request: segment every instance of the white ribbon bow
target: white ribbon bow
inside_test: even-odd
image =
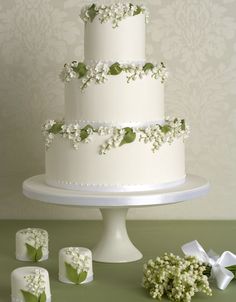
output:
[[[234,274],[226,268],[232,265],[236,265],[236,255],[228,251],[223,252],[221,256],[217,255],[214,251],[210,250],[207,254],[201,245],[199,244],[197,240],[195,240],[185,244],[181,247],[184,254],[190,256],[194,256],[200,261],[206,264],[209,264],[212,268],[211,272],[211,276],[216,280],[217,287],[222,290],[224,290],[228,285],[233,278],[234,278]]]

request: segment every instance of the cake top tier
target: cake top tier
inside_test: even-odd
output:
[[[94,61],[129,62],[145,62],[145,24],[148,18],[148,13],[146,8],[141,5],[136,5],[129,3],[117,3],[110,5],[104,5],[94,4],[84,7],[81,12],[81,18],[85,21],[84,42],[84,57],[86,62]]]
[[[144,14],[145,16],[146,22],[148,22],[148,19],[149,15],[148,11],[144,5],[137,5],[130,3],[116,3],[109,5],[100,4],[92,3],[94,4],[84,6],[81,11],[80,17],[85,23],[89,22],[93,22],[96,16],[102,24],[103,23],[110,21],[112,23],[113,27],[117,27],[119,24],[119,22],[128,17],[135,16],[140,14]]]

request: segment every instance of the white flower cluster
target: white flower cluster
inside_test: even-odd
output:
[[[135,63],[131,64],[121,64],[119,65],[122,71],[126,72],[127,76],[127,80],[128,84],[132,79],[134,81],[150,74],[153,78],[157,79],[160,78],[162,83],[167,79],[168,75],[166,68],[163,63],[157,64],[153,64],[153,67],[148,69],[144,70],[144,65],[139,63]],[[99,61],[94,64],[86,65],[86,72],[84,76],[83,74],[82,80],[81,91],[88,87],[91,83],[100,84],[105,83],[108,79],[109,74],[112,63]],[[61,80],[64,82],[68,82],[78,77],[77,72],[73,71],[73,67],[77,67],[78,63],[77,61],[73,61],[70,65],[65,63],[63,70],[60,75]]]
[[[70,247],[65,250],[66,255],[70,256],[71,258],[71,262],[70,264],[76,269],[78,274],[85,271],[88,272],[90,267],[91,258],[90,257],[86,255],[82,255],[80,252],[80,249],[76,247]]]
[[[87,134],[85,139],[81,140],[81,132],[83,129],[78,123],[66,125],[67,124],[62,124],[59,132],[55,134],[51,132],[50,131],[53,125],[55,125],[58,123],[54,120],[48,120],[42,127],[42,132],[45,138],[45,145],[46,149],[50,149],[49,148],[54,139],[56,134],[61,134],[63,138],[67,138],[68,139],[72,142],[73,146],[76,150],[78,149],[81,142],[85,143],[89,143],[91,141],[93,133],[94,133],[92,128],[89,128],[85,130]]]
[[[161,146],[165,143],[167,143],[171,144],[174,140],[178,138],[183,137],[184,139],[188,137],[189,133],[189,126],[185,124],[185,126],[183,129],[183,124],[181,119],[177,118],[168,118],[167,117],[166,122],[163,126],[159,125],[155,125],[142,129],[141,127],[139,130],[140,134],[139,139],[140,142],[149,143],[153,144],[152,145],[152,150],[153,152],[158,151]]]
[[[105,23],[106,22],[111,21],[113,28],[118,27],[120,21],[130,16],[133,16],[140,13],[145,14],[146,23],[148,23],[149,15],[148,11],[144,5],[137,6],[130,3],[115,3],[111,5],[97,4],[95,4],[94,10],[99,19],[101,23]],[[80,16],[83,21],[86,22],[90,21],[90,16],[89,12],[91,8],[91,6],[85,6],[81,11],[81,12]]]
[[[123,139],[125,134],[125,130],[123,129],[117,128],[113,128],[112,131],[112,136],[103,144],[100,147],[99,153],[103,155],[105,154],[113,148],[116,148],[120,146],[121,142]]]
[[[45,292],[45,288],[46,282],[44,278],[43,271],[40,269],[36,269],[35,268],[34,273],[24,276],[25,281],[26,279],[27,284],[26,286],[28,291],[32,294],[38,297],[44,292]]]
[[[48,233],[44,230],[36,228],[28,228],[24,230],[22,230],[19,232],[27,236],[26,239],[27,241],[25,242],[37,249],[40,247],[47,249],[48,247]]]
[[[69,64],[66,63],[64,66],[64,67],[59,75],[59,78],[64,82],[69,82],[73,79],[77,77],[77,75],[75,71],[74,71],[72,67],[73,67],[73,63]]]
[[[42,127],[42,131],[43,135],[45,138],[45,145],[46,149],[48,149],[53,141],[55,136],[54,134],[50,132],[50,130],[56,122],[55,120],[48,120]]]
[[[162,62],[160,65],[155,64],[153,69],[151,71],[152,77],[156,79],[160,78],[162,83],[163,83],[167,80],[168,76],[168,73],[166,68]]]
[[[88,87],[92,82],[98,84],[104,83],[108,78],[109,66],[107,63],[99,62],[96,65],[92,66],[87,65],[87,70],[88,70],[85,77],[82,80],[82,84],[81,88],[82,90]]]
[[[161,78],[160,79],[163,84],[168,77],[168,73],[163,63],[159,64],[155,63],[153,68],[148,69],[144,71],[143,66],[143,64],[134,64],[128,65],[123,64],[122,67],[127,74],[128,72],[127,78],[127,80],[128,84],[131,80],[135,81],[137,79],[142,79],[143,77],[148,75],[151,74],[151,76],[155,79]]]
[[[69,139],[72,143],[74,148],[78,150],[80,142],[88,143],[92,140],[92,136],[96,133],[101,136],[111,135],[111,137],[104,142],[100,147],[99,154],[105,154],[113,148],[119,147],[125,135],[125,128],[109,127],[100,127],[97,129],[90,127],[86,127],[82,128],[78,123],[66,125],[61,122],[57,122],[53,120],[47,121],[42,128],[42,131],[45,137],[45,141],[46,149],[49,148],[56,134],[60,134],[64,138]],[[178,118],[167,118],[164,125],[155,125],[144,128],[131,128],[136,134],[140,142],[147,143],[151,143],[153,152],[157,151],[165,142],[170,144],[176,139],[181,137],[184,139],[188,137],[189,133],[189,126],[182,120]],[[58,123],[61,125],[60,129],[55,135],[50,132],[51,127],[52,127]],[[82,132],[86,132],[86,137],[82,140]]]
[[[143,287],[147,289],[152,298],[160,300],[163,296],[167,296],[171,301],[180,302],[190,302],[195,293],[202,292],[208,295],[212,295],[212,292],[209,286],[208,279],[204,272],[206,267],[193,256],[185,256],[185,258],[181,258],[170,253],[170,254],[165,253],[163,257],[157,257],[156,260],[149,260],[144,266]]]

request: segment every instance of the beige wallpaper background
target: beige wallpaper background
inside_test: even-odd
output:
[[[143,2],[150,8],[151,18],[147,28],[147,58],[166,62],[170,75],[166,88],[166,112],[170,115],[184,116],[191,125],[191,137],[187,142],[186,159],[188,172],[205,176],[211,183],[211,192],[204,198],[176,205],[130,210],[129,219],[236,219],[236,65],[236,0],[147,0]],[[63,117],[63,85],[59,80],[58,75],[64,63],[83,58],[83,24],[78,15],[81,7],[88,1],[72,0],[0,0],[0,91],[1,95],[0,126],[0,218],[37,219],[92,219],[100,217],[97,210],[83,209],[48,205],[29,200],[22,195],[21,186],[23,179],[44,172],[44,145],[40,130],[41,124],[48,118]]]

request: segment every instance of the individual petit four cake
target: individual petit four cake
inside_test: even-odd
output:
[[[59,280],[64,283],[81,284],[91,282],[93,279],[92,257],[92,253],[89,249],[82,247],[67,247],[60,250],[59,255]]]
[[[48,232],[45,230],[38,228],[26,228],[28,229],[23,229],[18,231],[16,234],[16,259],[23,261],[32,261],[36,262],[41,261],[48,259]]]
[[[27,302],[31,301],[50,302],[51,300],[51,296],[49,279],[49,275],[46,269],[39,267],[21,267],[14,270],[11,274],[11,302]]]

